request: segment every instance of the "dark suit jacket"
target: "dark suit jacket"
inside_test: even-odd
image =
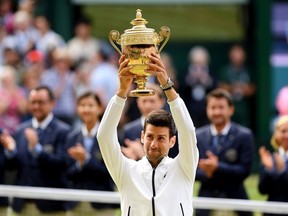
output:
[[[114,191],[114,185],[109,173],[104,163],[99,147],[98,142],[95,136],[93,145],[89,153],[90,153],[91,157],[89,161],[83,166],[81,170],[77,169],[75,162],[75,160],[67,156],[68,169],[67,170],[67,176],[71,184],[70,186],[76,189],[96,190],[105,191]],[[84,147],[84,141],[83,136],[81,130],[78,129],[71,132],[68,136],[66,144],[66,149],[76,145],[77,143],[81,143]],[[119,205],[115,205],[99,203],[92,203],[93,208],[104,208],[119,207]]]
[[[219,157],[219,166],[212,178],[208,178],[202,170],[198,168],[196,174],[196,179],[202,183],[199,191],[199,196],[208,197],[222,197],[242,199],[248,199],[247,195],[243,185],[243,182],[250,173],[252,166],[254,150],[254,139],[251,130],[236,124],[232,122],[229,132],[217,153],[213,152]],[[206,158],[207,149],[212,151],[212,136],[210,130],[210,125],[207,125],[196,130],[197,144],[199,151],[199,158]]]
[[[268,201],[287,202],[288,202],[288,161],[286,161],[286,165],[285,170],[282,171],[284,172],[278,173],[275,161],[274,159],[274,166],[273,170],[270,171],[266,169],[261,164],[259,175],[259,182],[258,187],[261,194],[265,194],[268,195]],[[266,213],[263,215],[268,216],[275,216],[278,214],[274,214]],[[282,214],[287,216],[288,214]]]
[[[4,184],[4,179],[6,167],[6,161],[5,157],[4,150],[2,143],[0,141],[0,184]],[[8,198],[2,197],[0,197],[0,207],[7,206],[8,206]],[[2,129],[0,129],[0,136],[2,132]]]
[[[124,141],[124,140],[128,138],[128,139],[133,140],[140,139],[141,137],[141,132],[143,129],[141,122],[141,118],[139,118],[135,120],[126,124],[123,129],[123,131],[121,145],[125,146]],[[178,148],[178,139],[176,139],[176,142],[173,148],[171,149],[170,150],[168,155],[173,158],[177,156],[179,151]]]
[[[56,188],[67,188],[67,181],[64,174],[65,168],[65,142],[66,136],[70,128],[69,126],[55,118],[52,119],[52,120],[39,138],[39,142],[42,146],[43,150],[38,157],[35,158],[28,150],[28,143],[24,133],[26,128],[32,128],[32,121],[29,120],[21,124],[17,129],[15,135],[14,135],[17,147],[17,154],[11,162],[15,164],[16,168],[18,169],[18,173],[16,181],[16,185],[27,186],[49,187]],[[34,200],[37,206],[42,212],[60,211],[65,209],[65,202],[42,200]],[[13,201],[13,208],[16,212],[20,212],[26,200],[16,198]]]

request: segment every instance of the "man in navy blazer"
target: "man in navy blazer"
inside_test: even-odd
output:
[[[55,102],[54,96],[51,90],[48,87],[40,86],[31,90],[28,97],[29,107],[32,115],[32,119],[22,123],[17,129],[14,135],[16,147],[10,154],[10,164],[14,164],[18,171],[18,174],[16,178],[16,185],[25,186],[32,186],[58,188],[63,188],[67,187],[67,182],[64,173],[66,165],[65,160],[65,142],[66,136],[71,127],[54,117],[52,112]],[[28,206],[32,207],[24,204],[32,204],[34,210],[39,213],[50,212],[64,213],[66,206],[66,202],[61,201],[37,200],[29,200],[14,198],[12,206],[14,211],[18,213],[27,211]]]
[[[215,89],[208,94],[206,100],[207,104],[206,111],[211,124],[198,128],[196,132],[197,138],[197,144],[199,151],[199,163],[196,175],[196,180],[200,181],[201,185],[199,191],[199,197],[231,198],[236,199],[248,199],[248,196],[244,187],[243,182],[250,174],[252,166],[254,151],[254,139],[251,130],[233,122],[230,121],[234,111],[232,96],[226,90],[220,89]],[[210,210],[199,210],[196,211],[196,216],[207,216],[210,214]],[[236,215],[243,216],[249,216],[253,214],[249,212],[239,211]]]
[[[9,140],[6,138],[9,136],[7,132],[4,132],[0,127],[0,184],[5,184],[5,172],[7,168],[6,157],[5,152],[7,148],[8,150]],[[8,202],[8,198],[6,197],[0,197],[0,215],[6,215],[7,213]],[[13,143],[13,140],[12,141]]]

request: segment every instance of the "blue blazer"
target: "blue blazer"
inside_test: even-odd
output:
[[[199,196],[208,197],[215,197],[220,196],[229,198],[248,199],[247,194],[243,185],[243,181],[247,178],[251,171],[254,152],[254,138],[250,129],[244,127],[234,123],[231,123],[231,127],[227,135],[218,152],[212,150],[212,136],[210,130],[210,125],[207,125],[196,130],[197,144],[199,151],[199,158],[206,158],[206,151],[209,150],[219,157],[219,166],[212,178],[208,178],[201,169],[197,168],[196,179],[201,182],[201,186],[199,190]]]
[[[1,142],[0,143],[0,184],[4,184],[5,182],[4,175],[5,177],[6,164],[6,160],[4,152],[4,148]],[[4,207],[8,206],[8,198],[4,197],[0,197],[0,207]],[[0,129],[0,136],[2,133],[2,129]]]
[[[75,160],[73,159],[67,154],[67,160],[68,168],[66,172],[68,178],[70,182],[70,187],[77,189],[95,190],[106,191],[114,191],[114,184],[107,169],[105,165],[101,154],[96,136],[95,136],[93,144],[91,149],[89,153],[90,153],[91,157],[88,161],[81,169],[77,168]],[[69,133],[66,144],[66,150],[71,147],[76,145],[77,143],[81,143],[84,147],[84,141],[81,129],[76,129]],[[119,205],[115,205],[100,203],[91,203],[94,208],[99,209],[115,207],[119,208]]]
[[[142,138],[141,137],[141,131],[143,131],[143,128],[141,122],[141,118],[139,118],[126,124],[123,129],[122,140],[121,145],[125,146],[124,141],[126,139],[134,140]],[[171,149],[170,150],[168,155],[173,158],[177,156],[179,152],[178,145],[178,139],[176,139],[176,142],[173,148]]]
[[[285,171],[284,169],[281,173],[278,173],[277,170],[276,163],[273,157],[274,163],[274,168],[270,171],[266,170],[263,165],[260,166],[259,179],[258,188],[261,194],[265,194],[268,195],[268,201],[287,202],[288,202],[288,161],[286,161]],[[277,214],[266,213],[262,215],[269,216],[276,216]],[[286,216],[288,215],[288,214],[280,214]]]
[[[17,153],[12,162],[13,162],[18,170],[18,173],[16,181],[16,185],[27,186],[49,187],[56,188],[67,188],[67,181],[64,174],[65,168],[65,142],[66,136],[70,129],[70,127],[54,117],[42,134],[39,138],[39,142],[42,146],[43,150],[36,158],[28,151],[28,143],[24,132],[26,128],[32,128],[32,121],[29,120],[21,124],[17,129],[14,135],[17,147]],[[66,210],[65,202],[59,201],[39,200],[35,200],[35,202],[40,211],[47,212]],[[20,212],[25,203],[24,199],[14,198],[12,206],[16,212]]]
[[[143,129],[141,122],[141,118],[139,118],[127,123],[123,128],[123,142],[124,140],[124,139],[128,139],[133,140],[140,139],[141,137],[141,133]],[[124,146],[124,141],[123,144]]]

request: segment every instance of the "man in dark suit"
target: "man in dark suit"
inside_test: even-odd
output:
[[[52,111],[54,107],[55,101],[54,95],[48,87],[40,86],[30,91],[28,97],[29,107],[32,115],[32,119],[22,123],[17,129],[14,135],[16,147],[10,154],[10,163],[14,165],[18,170],[18,174],[16,180],[16,185],[25,186],[32,186],[58,188],[65,188],[67,183],[64,176],[65,166],[65,139],[70,127],[53,116]],[[61,201],[35,200],[28,200],[15,198],[12,205],[13,209],[16,213],[16,215],[31,215],[34,213],[40,215],[43,213],[57,213],[57,215],[64,215],[65,213],[66,203]]]
[[[199,197],[205,197],[227,198],[242,199],[248,199],[243,183],[250,173],[252,165],[254,150],[254,139],[251,130],[230,121],[234,112],[233,99],[228,91],[221,89],[215,89],[208,94],[206,98],[207,105],[206,109],[207,115],[211,123],[196,130],[197,140],[197,144],[199,151],[199,163],[196,175],[196,180],[200,181],[201,185],[199,191]],[[196,210],[196,216],[206,216],[210,215],[210,210]],[[249,212],[239,211],[236,215],[243,216],[248,216],[253,215]]]
[[[136,99],[137,105],[141,115],[141,117],[135,120],[124,125],[122,136],[122,143],[123,145],[122,150],[123,154],[129,158],[137,160],[141,159],[144,155],[143,145],[140,142],[141,132],[143,129],[145,116],[146,117],[151,111],[160,109],[165,108],[165,96],[163,92],[158,85],[151,83],[147,83],[147,88],[155,90],[155,95],[149,96],[139,97]],[[174,158],[178,153],[178,144],[176,143],[174,147],[169,152],[169,156]]]

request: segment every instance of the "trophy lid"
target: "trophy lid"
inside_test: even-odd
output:
[[[130,29],[126,29],[122,35],[121,36],[121,45],[139,45],[143,44],[156,45],[158,44],[158,35],[153,28],[146,28],[145,24],[146,25],[148,21],[142,17],[141,9],[137,9],[136,12],[136,18],[129,22],[134,26]]]

